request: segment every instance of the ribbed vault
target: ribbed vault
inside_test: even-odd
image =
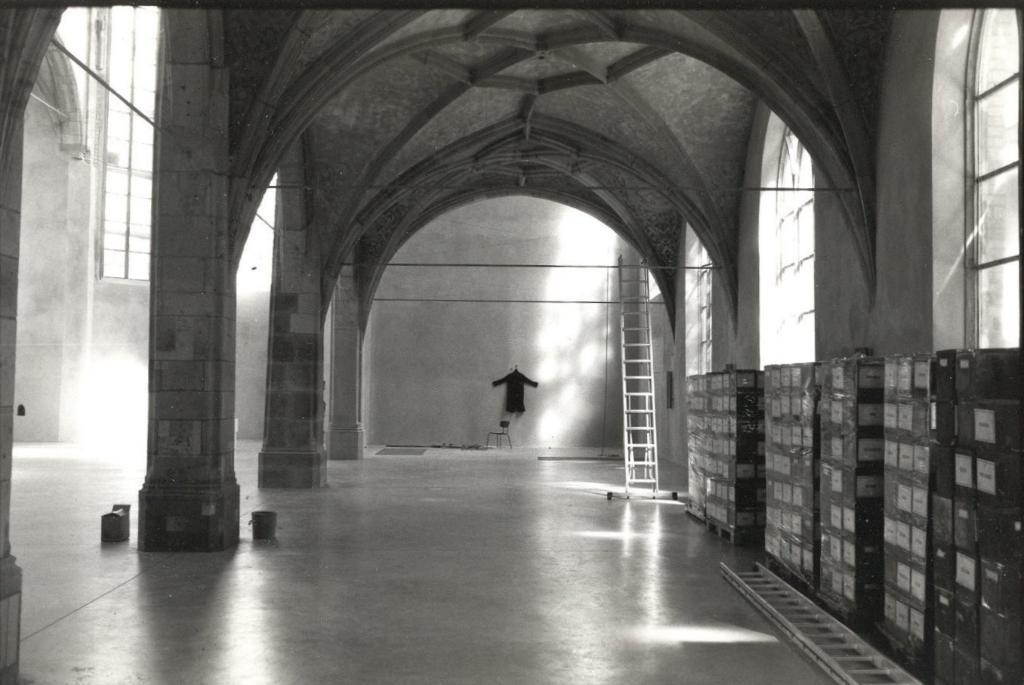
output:
[[[849,108],[854,93],[863,99],[876,92],[876,76],[836,36],[845,28],[884,39],[889,18],[874,13],[870,22],[846,12],[785,11],[690,12],[671,10],[463,10],[416,11],[314,10],[299,12],[232,12],[225,15],[227,61],[232,65],[233,176],[231,204],[237,254],[261,193],[288,145],[305,133],[313,223],[325,257],[324,288],[327,293],[345,259],[380,265],[410,235],[441,209],[480,195],[516,192],[556,198],[605,217],[653,264],[675,266],[680,234],[689,222],[710,250],[730,300],[736,298],[737,229],[746,156],[755,105],[761,99],[797,132],[816,160],[822,186],[836,188],[858,247],[866,282],[873,283],[873,113],[870,102]],[[371,294],[379,273],[369,266],[361,275],[363,292]],[[674,293],[672,270],[663,271],[662,292]]]

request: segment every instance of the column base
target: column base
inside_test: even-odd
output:
[[[358,426],[350,428],[338,428],[330,427],[326,432],[327,457],[331,460],[357,460],[363,458],[365,435],[362,426]]]
[[[258,458],[258,488],[313,488],[322,487],[327,484],[326,471],[326,458],[319,452],[313,451],[262,450]]]
[[[21,569],[16,565],[14,556],[9,555],[0,559],[0,616],[3,620],[4,639],[0,641],[0,685],[17,685],[18,681],[21,620],[22,576]]]
[[[139,492],[139,522],[138,545],[139,551],[170,551],[174,552],[193,551],[222,551],[236,546],[239,538],[239,488],[236,482],[219,486],[193,486],[171,485],[144,486]]]

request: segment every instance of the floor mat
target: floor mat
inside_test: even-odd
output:
[[[374,454],[381,455],[406,456],[419,456],[425,454],[426,448],[387,447],[385,447]]]

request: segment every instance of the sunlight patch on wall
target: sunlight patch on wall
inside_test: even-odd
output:
[[[546,407],[540,421],[541,435],[548,444],[563,445],[569,440],[568,430],[575,425],[584,407],[608,399],[585,396],[581,391],[586,379],[598,374],[605,375],[604,350],[615,350],[616,341],[604,339],[610,333],[605,327],[608,305],[602,303],[613,294],[609,287],[612,270],[587,268],[556,268],[549,270],[543,293],[544,300],[582,300],[600,303],[571,305],[559,304],[541,305],[539,331],[535,343],[542,360],[538,368],[538,382],[559,388],[554,403]],[[552,257],[553,264],[592,265],[610,265],[616,262],[617,235],[607,226],[586,214],[566,207],[556,228],[558,247]]]

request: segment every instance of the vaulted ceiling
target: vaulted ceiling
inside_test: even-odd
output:
[[[675,266],[684,225],[692,224],[721,271],[726,292],[734,298],[738,219],[755,105],[762,100],[798,133],[823,173],[818,185],[852,188],[839,196],[862,254],[858,255],[870,283],[873,276],[873,134],[881,56],[889,20],[888,12],[829,11],[525,10],[396,10],[224,11],[225,62],[231,69],[231,136],[235,178],[231,200],[238,238],[243,237],[261,192],[287,148],[302,140],[312,200],[311,212],[327,266],[323,288],[328,292],[343,260],[357,260],[365,293],[369,296],[384,264],[410,234],[447,209],[484,196],[528,194],[562,201],[594,214],[628,238],[652,264]],[[660,270],[663,291],[672,294],[672,270]]]

